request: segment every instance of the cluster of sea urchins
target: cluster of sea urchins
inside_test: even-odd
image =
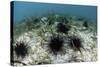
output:
[[[57,52],[61,51],[63,46],[64,40],[61,38],[60,38],[59,34],[58,36],[54,37],[56,36],[52,36],[48,44],[49,47],[51,51],[55,54],[57,54]],[[28,56],[28,48],[27,44],[29,44],[22,41],[21,42],[17,42],[15,47],[14,48],[15,52],[17,56],[17,57],[21,57],[24,58],[27,54]],[[81,46],[82,48],[82,43],[81,39],[75,36],[71,37],[70,38],[70,44],[69,42],[70,47],[76,50],[79,50],[80,51]],[[57,28],[57,32],[64,33],[68,34],[65,32],[67,32],[70,30],[70,26],[64,23],[60,23],[62,22],[58,23]],[[85,22],[84,25],[85,26],[87,27],[87,22]],[[38,22],[38,20],[36,19],[33,21]],[[67,22],[68,22],[68,21],[67,20]]]
[[[59,35],[55,36],[57,37],[53,36],[52,37],[48,45],[49,45],[49,47],[54,54],[57,54],[57,52],[61,51],[61,50],[63,46],[64,41],[63,38],[62,39]],[[80,38],[76,36],[69,37],[70,41],[69,42],[69,46],[73,49],[79,51],[80,51],[80,48],[83,48],[82,43],[82,42],[81,38]],[[70,26],[68,25],[63,24],[65,23],[59,23],[57,26],[57,32],[64,33],[65,33],[68,34],[66,33],[70,30]]]

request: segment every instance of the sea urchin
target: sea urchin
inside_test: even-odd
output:
[[[75,36],[73,36],[72,38],[71,36],[70,43],[70,47],[76,50],[79,50],[79,52],[81,47],[82,49],[82,40],[79,38]]]
[[[61,40],[59,36],[55,37],[52,37],[49,44],[49,48],[50,48],[52,52],[53,50],[54,55],[55,54],[62,49],[63,45],[64,40],[63,42],[62,38]]]
[[[26,43],[22,41],[21,42],[17,42],[15,48],[15,52],[17,56],[17,57],[21,57],[24,58],[27,54],[28,56],[28,48]]]
[[[66,24],[60,23],[57,25],[57,32],[60,32],[65,33],[69,31],[70,27],[65,25]]]

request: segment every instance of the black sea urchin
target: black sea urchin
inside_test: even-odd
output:
[[[71,37],[70,42],[70,47],[76,50],[79,50],[80,51],[81,46],[82,48],[82,40],[79,38],[75,36],[73,37]]]
[[[84,21],[83,26],[87,28],[88,28],[88,21]]]
[[[51,38],[49,45],[49,47],[51,50],[51,52],[52,50],[54,54],[55,54],[62,49],[63,45],[64,40],[63,42],[62,38],[61,40],[59,36]]]
[[[65,25],[66,24],[60,23],[57,25],[57,32],[60,32],[65,33],[69,31],[70,27]]]
[[[27,54],[28,56],[28,48],[26,43],[22,41],[23,42],[17,42],[15,48],[15,52],[17,56],[17,57],[21,57],[24,58]]]

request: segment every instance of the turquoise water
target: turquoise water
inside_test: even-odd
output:
[[[87,18],[93,21],[97,21],[97,6],[89,6],[75,5],[61,4],[57,4],[43,3],[29,2],[18,1],[14,1],[14,22],[19,22],[23,19],[30,16],[40,16],[45,15],[51,13],[58,14],[69,15],[78,16],[82,16]]]

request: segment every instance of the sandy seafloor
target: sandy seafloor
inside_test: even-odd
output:
[[[81,62],[90,62],[97,61],[97,28],[96,23],[98,22],[91,22],[91,20],[89,20],[83,17],[71,16],[54,15],[50,15],[50,16],[35,17],[30,17],[24,20],[21,23],[15,24],[14,25],[14,43],[12,44],[15,48],[16,44],[17,43],[23,41],[25,43],[26,43],[28,51],[28,56],[27,54],[24,58],[18,57],[17,56],[15,50],[12,51],[14,51],[13,53],[14,57],[13,62],[14,60],[14,65],[17,66],[22,65],[20,66],[26,65],[30,65],[47,64],[55,64],[64,63]],[[50,43],[50,39],[53,37],[57,37],[58,35],[64,42],[62,48],[62,50],[58,51],[56,55],[55,55],[49,47],[48,44]],[[82,42],[81,43],[82,47],[78,48],[81,50],[75,50],[70,46],[70,42],[71,38],[69,37],[72,37],[75,36],[79,38]],[[57,31],[57,26],[59,23],[63,23],[65,26],[69,28],[70,29],[66,32],[68,33],[58,32]],[[86,25],[83,24],[86,22]],[[65,19],[62,19],[63,18]]]

